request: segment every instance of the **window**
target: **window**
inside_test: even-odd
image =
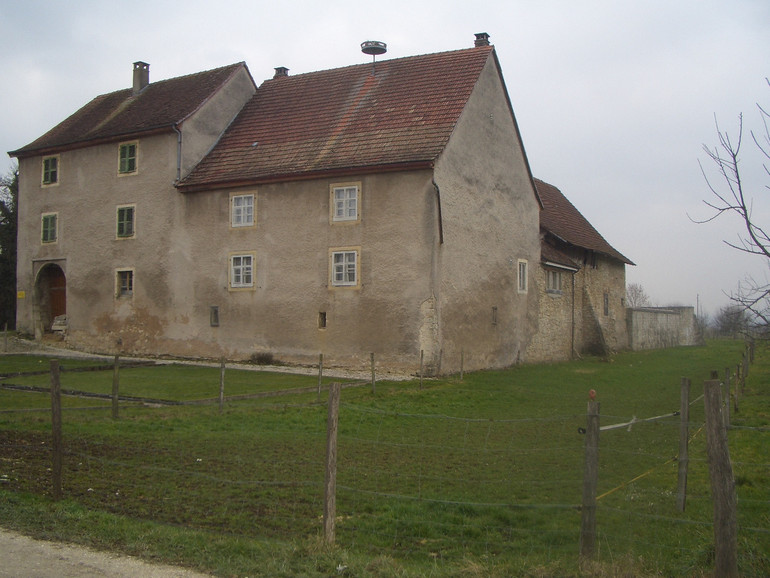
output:
[[[210,327],[219,327],[219,306],[210,306]]]
[[[610,313],[609,308],[609,294],[608,292],[604,292],[603,299],[603,312],[605,316],[609,316]]]
[[[492,312],[491,321],[493,326],[496,326],[498,323],[498,310],[497,306],[493,306],[492,308]]]
[[[254,264],[254,254],[238,254],[230,256],[230,288],[250,288],[254,286],[253,274]]]
[[[117,273],[117,278],[116,282],[117,288],[117,297],[128,297],[133,295],[134,275],[133,270],[119,270]]]
[[[131,143],[123,143],[119,145],[119,173],[124,174],[135,173],[137,169],[137,142]]]
[[[58,236],[58,216],[56,213],[42,214],[42,224],[41,239],[42,243],[56,243]]]
[[[231,198],[231,227],[246,227],[254,225],[254,194],[246,195],[233,195]]]
[[[358,285],[358,252],[355,250],[347,250],[345,251],[333,251],[331,260],[332,262],[332,277],[331,282],[332,286],[349,287]]]
[[[122,206],[117,208],[117,237],[122,238],[133,237],[135,230],[134,226],[135,216],[135,206]]]
[[[518,264],[518,293],[526,293],[528,290],[528,261],[519,259]]]
[[[43,159],[42,180],[43,185],[50,185],[58,183],[59,161],[59,156],[53,156],[51,157],[47,157]]]
[[[358,185],[346,185],[342,186],[332,186],[332,222],[349,221],[357,221],[359,218],[359,193],[360,189]]]
[[[562,272],[553,270],[546,270],[546,288],[547,292],[554,293],[562,293]]]
[[[325,311],[321,311],[323,312],[319,312],[318,319],[318,328],[321,329],[326,329],[327,325],[327,315]]]

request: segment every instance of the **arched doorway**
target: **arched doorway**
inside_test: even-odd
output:
[[[66,278],[64,272],[60,266],[55,264],[46,264],[39,272],[37,277],[36,288],[37,304],[42,332],[50,332],[57,317],[66,316]]]

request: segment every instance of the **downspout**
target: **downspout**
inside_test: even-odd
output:
[[[441,206],[441,202],[440,189],[433,177],[432,183],[436,192],[437,209],[438,215],[437,213],[439,232],[439,239],[441,245],[444,241],[443,234],[443,223]]]
[[[572,354],[572,359],[575,359],[575,273],[571,274],[572,280],[572,338],[571,336],[572,342],[571,348]]]
[[[181,180],[181,172],[182,150],[182,134],[178,127],[177,123],[172,124],[172,129],[176,132],[177,136],[177,156],[176,177],[174,182],[177,183]]]

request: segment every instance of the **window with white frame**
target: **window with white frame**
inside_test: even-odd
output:
[[[137,172],[137,150],[138,146],[137,142],[132,142],[128,143],[121,143],[119,146],[119,174],[129,174]]]
[[[527,260],[520,259],[518,262],[518,293],[526,293],[528,290],[528,264]]]
[[[59,180],[59,156],[43,157],[42,166],[42,185],[50,185],[57,184]]]
[[[360,213],[359,209],[360,201],[360,187],[356,184],[354,185],[332,186],[332,222],[355,221],[359,220]]]
[[[117,297],[129,297],[133,295],[134,279],[134,271],[129,269],[119,270],[116,273],[116,293]]]
[[[348,287],[357,286],[359,278],[358,271],[358,267],[359,263],[357,250],[339,250],[331,252],[331,282],[332,286],[341,287]]]
[[[58,213],[47,213],[42,215],[41,220],[41,242],[44,244],[55,243],[58,239]]]
[[[234,254],[230,256],[230,288],[237,289],[252,288],[254,285],[254,266],[255,256],[251,253],[246,254]]]
[[[546,269],[546,288],[547,292],[554,293],[562,293],[562,272],[557,270]]]
[[[117,229],[116,234],[118,238],[129,238],[134,236],[135,232],[135,207],[133,206],[119,206],[117,209]]]
[[[255,222],[254,217],[254,204],[255,198],[253,194],[245,194],[243,195],[235,195],[231,196],[231,227],[248,227],[253,226]]]

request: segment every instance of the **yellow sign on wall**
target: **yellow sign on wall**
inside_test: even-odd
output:
[[[17,299],[24,299],[26,296],[26,292],[24,291],[18,291],[17,294]]]

